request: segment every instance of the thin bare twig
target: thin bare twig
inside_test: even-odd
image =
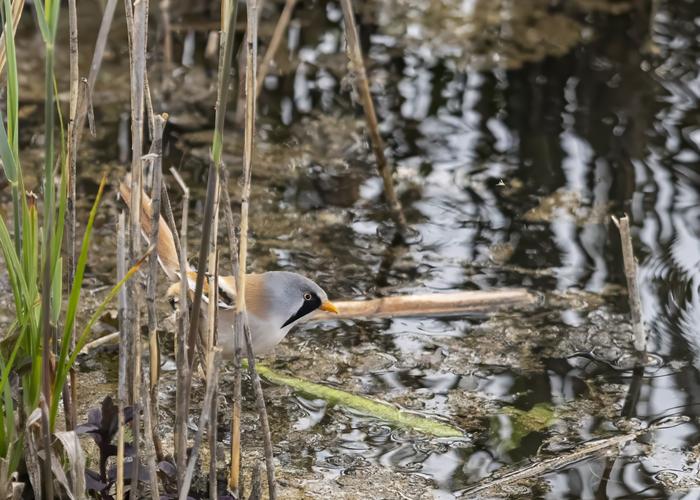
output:
[[[348,56],[351,61],[357,84],[360,97],[368,125],[372,147],[377,163],[377,169],[383,180],[385,197],[392,217],[399,231],[405,234],[407,227],[406,219],[400,202],[396,194],[392,173],[392,169],[387,160],[384,151],[385,147],[384,142],[379,132],[379,127],[365,67],[352,5],[352,0],[340,0],[343,12],[346,30]]]
[[[618,229],[620,234],[625,274],[627,283],[631,319],[634,335],[634,347],[640,357],[643,357],[647,347],[647,337],[643,321],[640,295],[638,281],[636,258],[635,260],[629,221],[628,215],[626,215],[618,219],[613,216],[612,219]]]

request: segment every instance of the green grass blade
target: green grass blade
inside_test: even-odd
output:
[[[63,389],[68,371],[74,364],[80,352],[88,341],[89,335],[94,325],[100,318],[103,314],[106,308],[116,296],[124,285],[139,269],[153,250],[152,246],[141,259],[133,265],[121,280],[113,287],[93,314],[77,339],[75,349],[67,360],[57,365],[55,381],[53,391],[54,394],[59,394]],[[50,415],[50,422],[53,427],[55,420],[58,407],[58,398],[56,398],[52,405]]]
[[[57,375],[55,385],[59,378],[59,371],[66,371],[64,366],[67,358],[70,346],[70,336],[72,332],[76,317],[88,255],[90,240],[94,222],[104,189],[106,182],[106,176],[103,174],[96,197],[90,212],[77,263],[67,307],[62,336],[60,353],[57,362]],[[52,414],[51,423],[53,430],[54,414],[54,407],[57,407],[58,401],[57,397],[52,401],[51,416]]]
[[[39,26],[44,42],[47,43],[51,40],[50,35],[49,28],[46,21],[46,17],[44,7],[41,2],[42,1],[38,0],[32,3],[35,7],[36,11],[37,22]]]
[[[12,186],[16,186],[18,182],[18,168],[9,141],[3,121],[0,115],[0,160],[2,158],[3,168],[6,177]]]

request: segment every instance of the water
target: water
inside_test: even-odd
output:
[[[289,269],[306,273],[323,285],[333,299],[417,292],[527,287],[548,297],[537,311],[449,319],[406,319],[327,323],[297,329],[278,350],[272,366],[445,419],[466,430],[462,441],[435,440],[277,388],[267,389],[281,477],[311,496],[366,495],[370,483],[376,495],[449,498],[496,471],[526,465],[529,459],[559,455],[590,439],[623,432],[622,413],[648,424],[668,415],[688,415],[689,421],[645,435],[607,458],[598,455],[493,494],[551,498],[694,498],[698,493],[698,411],[700,400],[700,127],[699,99],[700,5],[691,1],[653,2],[653,8],[625,2],[574,2],[565,9],[542,1],[430,3],[416,7],[398,0],[362,6],[361,30],[380,121],[415,242],[408,247],[391,248],[391,225],[346,71],[341,12],[333,1],[298,5],[279,58],[280,72],[269,77],[259,105],[259,153],[253,176],[251,267],[256,270]],[[166,163],[178,167],[193,190],[191,246],[196,242],[213,102],[206,64],[197,58],[193,67],[177,69],[179,89],[165,102],[158,93],[156,103],[171,114]],[[640,378],[630,371],[630,331],[617,233],[608,216],[630,214],[645,318],[649,333],[650,365]],[[115,84],[113,101],[96,102],[99,148],[86,144],[86,158],[114,166],[120,115],[129,108],[122,88]],[[240,169],[240,134],[231,124],[225,156],[234,176]],[[92,271],[96,285],[109,281],[114,265],[109,257]],[[97,225],[97,242],[112,238],[112,224],[107,214]],[[125,55],[117,48],[105,71],[116,75]],[[84,195],[93,192],[92,169],[85,167]],[[633,380],[639,385],[638,398],[628,396]],[[274,11],[263,15],[264,26],[272,26]],[[249,448],[260,447],[256,438],[244,435]]]

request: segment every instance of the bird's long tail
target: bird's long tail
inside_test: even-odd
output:
[[[179,262],[173,236],[164,218],[160,215],[156,249],[160,265],[170,280],[175,282],[178,278],[179,266]],[[143,236],[146,240],[150,240],[152,232],[152,216],[153,218],[152,202],[150,198],[146,193],[142,191],[141,196],[141,209],[140,222]],[[120,193],[124,201],[131,211],[132,208],[132,195],[128,179],[120,183]]]

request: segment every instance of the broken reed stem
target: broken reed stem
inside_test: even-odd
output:
[[[246,312],[245,292],[246,278],[245,274],[247,258],[247,241],[249,217],[249,203],[251,188],[251,183],[256,111],[256,91],[258,32],[258,0],[247,0],[247,10],[245,90],[245,114],[243,168],[243,187],[241,197],[240,241],[239,247],[236,304],[235,337],[243,332],[248,356],[249,370],[253,385],[263,435],[269,493],[269,498],[273,500],[277,498],[273,451],[268,419],[260,380],[255,368],[255,360]]]
[[[197,430],[187,466],[182,486],[179,490],[179,500],[187,500],[190,486],[202,439],[203,431],[210,419],[210,413],[212,401],[214,395],[220,362],[221,350],[218,348],[214,348],[207,352],[206,369],[207,376],[206,381],[206,389],[205,396],[201,411]]]
[[[627,283],[631,319],[634,336],[634,347],[641,359],[646,352],[647,344],[647,338],[642,316],[641,302],[638,282],[637,267],[633,246],[628,216],[625,215],[619,219],[613,216],[612,219],[619,231],[620,235],[624,266],[624,271]]]
[[[347,52],[356,78],[357,86],[369,130],[372,147],[377,163],[377,169],[383,180],[385,197],[392,217],[400,233],[405,234],[408,226],[401,204],[396,194],[392,173],[392,169],[387,160],[384,152],[385,146],[379,131],[379,127],[365,67],[352,5],[352,0],[340,0],[343,12],[347,42]]]
[[[264,82],[273,60],[278,50],[285,32],[291,19],[294,8],[298,0],[286,0],[284,8],[276,25],[268,47],[265,53],[261,64],[259,70],[256,87],[256,95],[258,98],[264,86]]]
[[[116,498],[120,500],[124,498],[124,428],[125,424],[124,413],[127,396],[127,358],[128,348],[125,342],[129,335],[127,330],[128,322],[126,311],[127,301],[126,288],[122,287],[118,295],[118,318],[120,330],[118,382],[118,419],[117,452]],[[117,232],[117,283],[124,278],[126,271],[126,243],[125,238],[126,218],[123,210],[118,215]]]
[[[187,350],[187,333],[189,329],[189,311],[187,297],[188,284],[187,279],[187,264],[184,257],[183,247],[178,234],[169,198],[165,184],[162,185],[162,211],[167,224],[173,235],[179,263],[180,283],[180,289],[179,306],[177,310],[178,326],[176,349],[177,375],[176,380],[176,412],[174,433],[175,437],[175,454],[178,491],[180,491],[184,482],[187,456],[187,421],[189,409],[189,394],[191,382],[191,373]]]
[[[87,81],[87,98],[83,100],[79,100],[75,123],[76,147],[79,146],[86,117],[91,109],[91,98],[94,88],[96,80],[100,70],[104,54],[109,33],[117,4],[117,0],[108,0],[102,18],[96,41]]]
[[[171,166],[170,171],[176,181],[182,192],[182,205],[181,228],[180,233],[181,249],[185,262],[187,261],[187,239],[188,217],[190,193],[189,189],[177,170]]]
[[[157,329],[156,296],[157,291],[158,261],[157,252],[153,252],[149,258],[148,269],[147,296],[146,296],[148,315],[149,347],[149,409],[144,408],[145,413],[152,412],[153,416],[151,425],[145,425],[147,434],[151,434],[155,437],[152,440],[157,459],[162,461],[163,453],[160,439],[156,430],[158,423],[158,391],[160,356]],[[154,117],[153,143],[151,144],[150,153],[154,155],[152,171],[152,179],[151,199],[152,217],[151,226],[152,230],[149,241],[158,242],[159,221],[161,214],[162,170],[162,146],[163,132],[168,116],[164,114]]]

